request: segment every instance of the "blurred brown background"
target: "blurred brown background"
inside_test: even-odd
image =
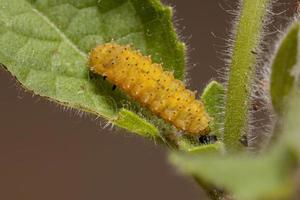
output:
[[[0,68],[0,199],[13,200],[85,200],[108,199],[138,200],[169,199],[175,200],[190,199],[206,199],[204,194],[195,184],[191,178],[180,175],[167,161],[167,149],[133,135],[115,130],[102,129],[99,122],[90,117],[80,116],[74,112],[65,111],[60,107],[38,97],[34,97],[30,94],[23,91],[7,73]],[[189,47],[189,67],[190,87],[201,91],[207,82],[217,75],[216,69],[224,67],[224,63],[217,52],[225,49],[225,38],[228,34],[231,26],[230,22],[231,16],[225,11],[235,5],[236,0],[165,0],[164,2],[175,7],[175,21],[180,34]],[[296,0],[281,0],[276,3],[276,11],[282,11],[288,8],[291,13],[296,9]],[[289,12],[277,17],[279,23],[286,22]]]

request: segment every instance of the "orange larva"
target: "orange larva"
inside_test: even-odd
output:
[[[164,71],[160,64],[153,63],[150,57],[143,56],[142,54],[137,51],[132,50],[129,46],[123,46],[113,43],[108,43],[98,46],[91,51],[90,56],[89,63],[91,71],[106,77],[108,81],[114,84],[122,90],[128,95],[160,117],[167,121],[179,129],[190,135],[206,135],[209,130],[209,118],[204,109],[204,104],[200,101],[195,99],[195,94],[189,90],[186,89],[182,81],[175,79],[172,73]]]

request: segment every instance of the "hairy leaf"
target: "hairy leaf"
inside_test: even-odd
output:
[[[205,106],[205,108],[212,120],[210,123],[210,126],[212,134],[214,134],[218,136],[218,138],[222,138],[222,127],[224,123],[224,103],[225,89],[223,85],[215,81],[211,81],[206,87],[201,97],[202,100]]]

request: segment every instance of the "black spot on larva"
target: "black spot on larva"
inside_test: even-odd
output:
[[[114,91],[115,90],[117,86],[115,85],[113,85],[112,90]]]
[[[106,80],[107,78],[107,76],[103,76],[103,80]]]

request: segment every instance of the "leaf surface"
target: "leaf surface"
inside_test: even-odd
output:
[[[224,121],[224,111],[225,89],[223,85],[215,81],[211,81],[206,87],[201,97],[202,100],[205,106],[205,108],[212,120],[210,123],[211,132],[216,135],[221,139],[223,136],[222,137],[222,132]]]

